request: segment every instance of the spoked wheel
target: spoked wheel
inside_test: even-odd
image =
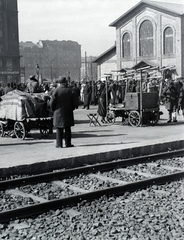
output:
[[[109,123],[110,123],[114,124],[115,122],[115,114],[112,112],[108,112],[106,118],[108,122]]]
[[[26,135],[25,127],[23,123],[21,122],[15,122],[14,127],[14,132],[16,137],[22,139],[24,139]]]
[[[129,119],[129,124],[132,126],[137,126],[135,127],[139,126],[141,121],[139,112],[137,111],[131,111],[129,114],[128,121]]]
[[[4,127],[2,123],[0,121],[0,136],[3,137],[4,135]]]

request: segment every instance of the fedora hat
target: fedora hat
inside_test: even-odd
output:
[[[58,83],[66,83],[67,81],[66,82],[66,77],[61,77],[58,79]]]

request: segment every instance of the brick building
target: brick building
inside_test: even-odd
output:
[[[0,0],[0,83],[4,86],[6,86],[8,82],[14,82],[16,83],[20,82],[20,63],[19,44],[18,23],[18,21],[17,0]]]
[[[25,79],[29,79],[29,76],[37,73],[36,65],[39,64],[39,72],[43,78],[54,81],[58,78],[63,75],[68,76],[73,80],[80,80],[81,56],[81,46],[77,42],[73,41],[61,41],[53,40],[55,41],[45,40],[40,40],[36,45],[32,42],[20,42],[20,53],[22,56],[20,64],[21,64],[21,67],[25,69]]]
[[[142,61],[150,61],[155,66],[161,67],[171,65],[176,67],[176,74],[184,76],[184,5],[180,4],[160,2],[142,0],[136,5],[109,25],[116,28],[116,51],[117,69],[130,68]]]
[[[109,25],[116,28],[116,44],[115,48],[113,47],[105,53],[98,57],[95,61],[98,65],[98,75],[101,75],[104,64],[107,64],[112,57],[112,49],[115,49],[116,53],[116,70],[119,71],[126,68],[130,69],[136,66],[143,65],[143,63],[161,68],[171,66],[171,72],[174,78],[178,76],[184,77],[184,4],[169,3],[143,0],[121,16]],[[114,66],[111,66],[112,70],[114,70]]]

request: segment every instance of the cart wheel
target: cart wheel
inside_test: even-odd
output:
[[[149,125],[153,126],[156,125],[159,119],[159,112],[155,112],[151,114],[149,118]]]
[[[40,132],[42,136],[42,137],[46,137],[49,136],[50,132],[49,126],[45,125],[41,125],[43,126],[40,126]]]
[[[0,123],[0,136],[3,137],[4,137],[4,127],[2,123]]]
[[[115,122],[115,114],[113,112],[109,112],[109,114],[108,112],[106,118],[108,122],[109,123],[110,123],[114,124]]]
[[[26,134],[25,127],[23,123],[21,122],[15,122],[14,127],[14,132],[17,138],[24,139]]]
[[[131,126],[137,126],[135,127],[139,126],[141,121],[139,112],[137,111],[131,111],[129,114],[128,120]]]

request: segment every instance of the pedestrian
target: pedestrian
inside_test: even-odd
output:
[[[83,104],[84,104],[84,90],[86,86],[85,80],[81,80],[80,94],[80,99]],[[85,108],[84,106],[83,108]]]
[[[31,75],[29,81],[27,85],[28,91],[30,93],[35,93],[39,92],[39,83],[37,79],[36,80],[35,75]]]
[[[182,111],[183,118],[184,116],[184,85],[181,81],[180,83],[179,95],[178,100],[178,107],[177,111],[178,109],[178,115],[180,110]]]
[[[61,77],[58,81],[58,85],[59,85],[54,91],[52,94],[50,102],[51,110],[54,112],[53,117],[53,125],[55,126],[56,130],[56,148],[62,148],[63,146],[63,136],[65,136],[65,143],[66,147],[73,147],[75,146],[71,144],[71,126],[74,126],[74,116],[73,111],[75,108],[74,95],[72,94],[72,90],[68,87],[66,79],[66,77]],[[65,135],[64,133],[65,130]]]
[[[176,112],[178,103],[178,93],[176,87],[175,87],[173,82],[172,79],[167,80],[166,78],[166,80],[167,84],[165,88],[163,90],[163,95],[165,99],[165,106],[168,111],[169,117],[167,122],[170,123],[173,119],[173,122],[177,122],[176,116]],[[173,114],[173,118],[172,120],[172,116]]]
[[[98,108],[97,112],[101,117],[101,121],[102,123],[106,123],[106,122],[105,118],[107,113],[106,98],[106,84],[104,83],[101,84],[100,94],[98,102]]]
[[[4,94],[6,94],[11,91],[13,91],[13,88],[12,88],[10,83],[8,83],[6,87],[4,89]]]
[[[91,98],[92,88],[89,82],[87,80],[86,85],[84,89],[84,104],[83,108],[86,108],[88,110],[90,107]]]
[[[4,95],[4,89],[1,84],[0,82],[0,97]]]
[[[78,86],[77,88],[77,84],[73,81],[71,83],[71,87],[70,85],[73,95],[74,93],[75,101],[75,109],[78,109],[80,98],[80,90]]]

